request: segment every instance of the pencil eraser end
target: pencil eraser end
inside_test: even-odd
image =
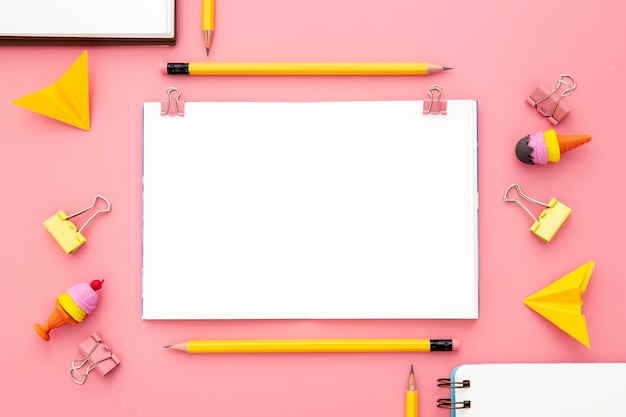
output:
[[[160,65],[160,69],[162,74],[167,74],[167,63],[161,63]]]
[[[460,340],[458,339],[452,339],[452,350],[455,351],[459,349],[460,347]]]

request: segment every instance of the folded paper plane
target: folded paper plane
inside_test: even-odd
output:
[[[87,51],[84,51],[63,75],[54,83],[49,86],[13,101],[17,105],[84,130],[90,130],[89,86],[88,77],[88,66]]]
[[[590,347],[585,317],[581,314],[582,299],[591,275],[595,262],[590,261],[523,300],[525,304],[584,345]]]

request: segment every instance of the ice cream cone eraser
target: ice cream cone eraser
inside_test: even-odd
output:
[[[96,308],[99,298],[97,291],[102,287],[103,280],[94,280],[90,284],[84,283],[80,283],[68,288],[66,292],[57,297],[54,309],[45,325],[35,324],[34,328],[38,335],[46,341],[50,340],[49,332],[53,329],[68,324],[78,324],[89,314]]]
[[[554,129],[549,130],[528,135],[518,141],[515,150],[516,156],[521,162],[533,165],[536,164],[546,164],[549,162],[559,162],[561,154],[580,146],[592,140],[591,135],[584,134],[566,135],[557,135]]]

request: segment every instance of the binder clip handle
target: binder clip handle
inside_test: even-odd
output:
[[[174,87],[170,87],[166,90],[167,96],[167,100],[163,100],[161,103],[161,115],[178,116],[184,116],[184,101],[179,100],[182,93],[178,88]]]
[[[518,194],[523,198],[529,201],[544,207],[547,208],[549,207],[548,204],[539,201],[533,198],[526,195],[522,192],[521,188],[518,183],[513,183],[505,190],[504,195],[504,202],[507,203],[511,202],[515,203],[521,207],[535,222],[539,221],[532,213],[520,200],[507,197],[509,191],[513,188],[515,188]]]
[[[555,86],[555,90],[558,90],[559,84],[564,84],[568,87],[561,93],[561,97],[564,97],[569,96],[573,94],[573,90],[577,88],[577,83],[573,76],[569,74],[563,73],[565,74],[561,74]],[[570,80],[570,82],[563,81],[565,77],[566,78]]]
[[[567,74],[561,74],[558,80],[556,81],[555,86],[551,92],[541,99],[536,101],[536,104],[540,104],[551,96],[555,95],[563,83],[565,89],[561,93],[555,105],[552,113],[554,113],[554,109],[558,106],[560,100],[564,98],[573,94],[573,91],[577,86],[576,80],[571,75]],[[563,79],[569,79],[569,82]]]
[[[434,85],[429,88],[428,93],[430,100],[423,102],[423,114],[447,114],[447,102],[441,100],[442,91],[442,87],[438,85]],[[437,103],[436,104],[436,109],[433,109],[433,104]]]
[[[111,211],[111,204],[109,200],[103,196],[99,195],[96,195],[91,205],[73,214],[66,217],[67,220],[78,216],[92,209],[96,206],[98,199],[102,199],[107,205],[107,209],[101,209],[97,211],[78,229],[78,233],[81,233],[90,222],[99,214],[106,213]]]

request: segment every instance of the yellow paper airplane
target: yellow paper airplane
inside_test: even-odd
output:
[[[585,317],[581,314],[582,296],[586,290],[595,262],[590,261],[525,299],[524,303],[555,325],[586,346],[590,346]]]
[[[13,101],[17,105],[84,130],[90,130],[89,88],[87,51],[84,51],[70,67],[56,82],[49,86]]]

